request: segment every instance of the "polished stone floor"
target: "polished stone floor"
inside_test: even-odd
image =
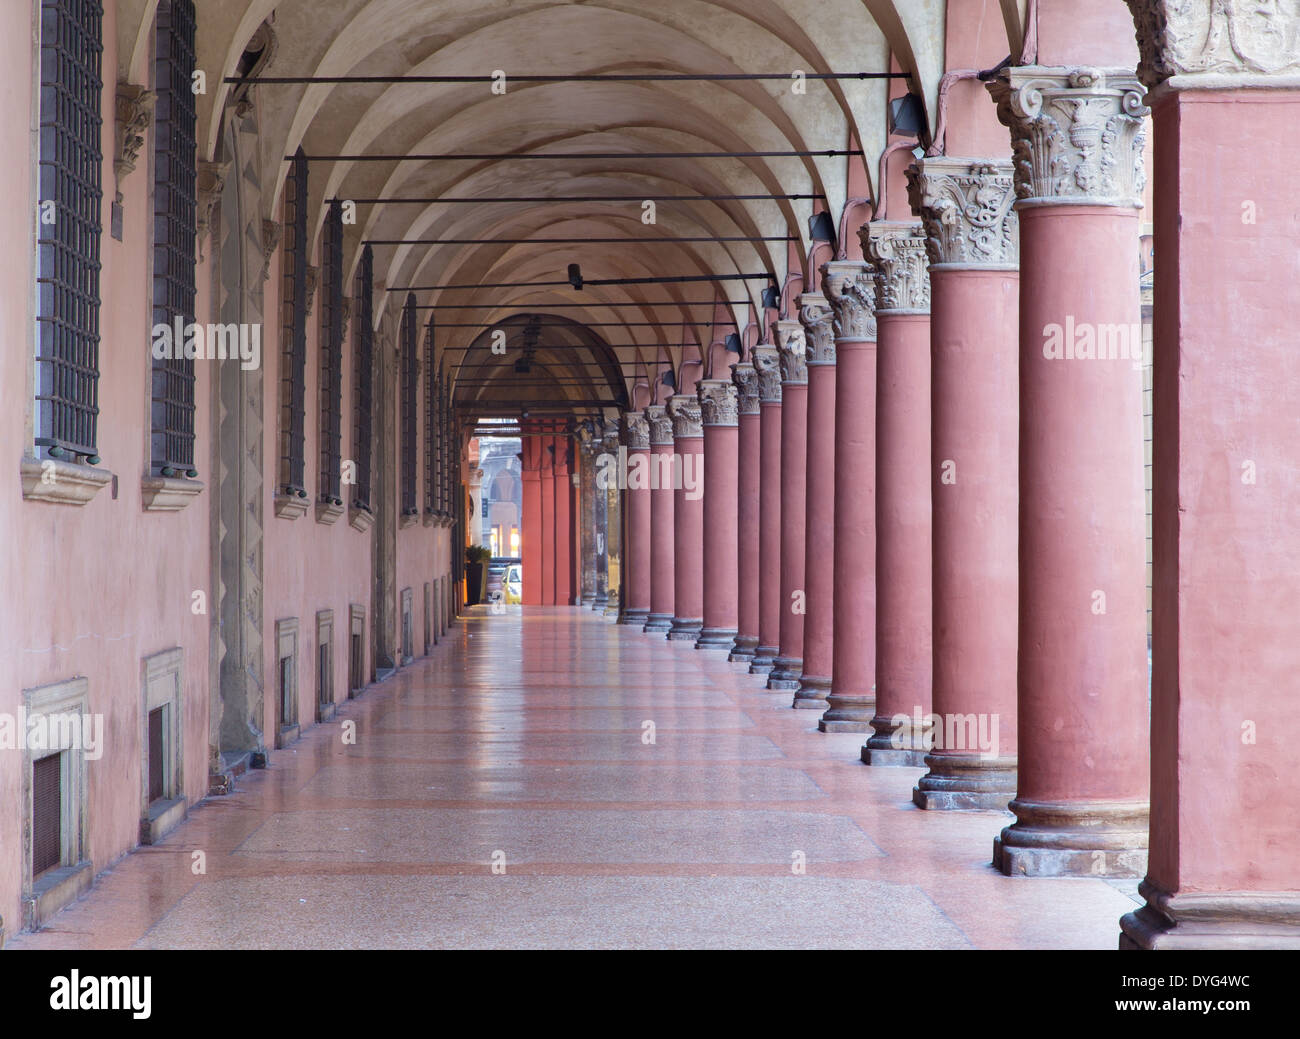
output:
[[[513,608],[503,615],[477,611],[456,624],[433,654],[344,706],[337,721],[310,729],[294,747],[273,755],[270,769],[242,777],[234,794],[202,803],[162,845],[138,850],[103,873],[94,889],[39,933],[15,936],[10,948],[622,948],[1116,948],[1119,916],[1136,906],[1136,881],[1004,878],[988,865],[994,836],[1011,817],[1001,813],[927,813],[912,807],[911,790],[922,769],[868,768],[857,759],[862,735],[817,733],[818,712],[790,709],[790,693],[773,693],[720,654],[642,634],[581,608]],[[342,740],[344,721],[356,722],[355,746]],[[201,850],[206,872],[196,876],[192,863]]]

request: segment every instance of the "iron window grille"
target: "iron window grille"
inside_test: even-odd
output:
[[[304,444],[305,407],[308,171],[305,155],[300,147],[293,160],[287,183],[285,206],[285,256],[283,286],[283,341],[280,384],[281,428],[280,490],[284,495],[306,498]]]
[[[417,348],[418,339],[416,301],[414,293],[409,293],[403,309],[401,325],[401,455],[401,510],[404,517],[418,515],[417,498],[417,396],[419,355]]]
[[[195,52],[196,21],[194,0],[162,0],[157,11],[155,73],[156,92],[155,129],[153,303],[153,324],[184,330],[195,321],[196,213],[196,114],[192,80],[196,65]],[[194,462],[195,422],[195,364],[182,348],[183,335],[174,337],[172,357],[152,359],[151,434],[151,461],[154,475],[197,478]]]
[[[48,457],[99,463],[97,450],[100,248],[102,187],[101,115],[102,7],[100,0],[45,0],[41,3],[39,197],[41,201],[37,245],[38,328],[37,332],[34,442]]]
[[[424,355],[425,361],[423,387],[424,399],[424,509],[426,514],[431,515],[436,512],[437,482],[438,475],[435,455],[437,414],[436,403],[436,384],[434,360],[435,346],[435,318],[431,315],[426,328]]]
[[[354,399],[354,458],[356,482],[353,503],[357,508],[369,512],[371,487],[373,376],[373,254],[369,245],[363,249],[354,285],[355,292],[353,325],[354,333]]]
[[[320,500],[327,505],[341,506],[342,379],[343,347],[343,228],[341,203],[336,201],[330,204],[324,230],[323,331],[320,359]]]

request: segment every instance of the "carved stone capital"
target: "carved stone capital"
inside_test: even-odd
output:
[[[1020,67],[1005,68],[987,86],[996,103],[999,120],[1010,129],[1018,205],[1099,205],[1141,207],[1145,179],[1143,161],[1145,102],[1143,88],[1133,73],[1123,69]]]
[[[792,320],[780,320],[775,323],[777,344],[783,384],[807,384],[807,344],[805,330],[802,321]]]
[[[1013,207],[1016,200],[1012,164],[1006,160],[978,160],[943,157],[927,157],[906,170],[912,208],[921,218],[926,233],[928,254],[931,265],[945,264],[969,268],[1016,268],[1019,260],[1018,217]]]
[[[894,311],[925,313],[930,310],[930,289],[925,235],[921,223],[879,221],[864,225],[859,233],[864,252],[874,268],[877,312]]]
[[[228,175],[232,165],[230,161],[218,162],[201,161],[197,164],[196,187],[196,225],[198,237],[201,241],[211,230],[211,219],[213,210],[219,201]]]
[[[1127,0],[1135,25],[1141,58],[1137,75],[1151,89],[1172,78],[1174,87],[1204,86],[1214,88],[1267,84],[1283,77],[1300,78],[1300,12],[1293,3],[1263,3],[1256,0]]]
[[[757,344],[752,351],[752,360],[758,376],[759,384],[760,403],[782,403],[782,389],[779,350],[768,344]]]
[[[865,261],[842,260],[828,262],[822,265],[822,287],[832,311],[833,329],[837,340],[873,341],[877,338],[876,307],[874,273]]]
[[[651,446],[673,446],[674,442],[672,421],[664,405],[651,405],[646,408],[644,413],[649,426],[649,441]]]
[[[117,188],[120,195],[122,182],[135,168],[145,140],[145,134],[152,121],[157,98],[157,93],[142,86],[128,83],[118,83],[116,97],[116,148],[114,160],[114,170]]]
[[[678,393],[669,398],[666,407],[672,422],[674,439],[698,438],[703,436],[702,423],[702,414],[699,401],[696,397]]]
[[[308,264],[306,268],[305,291],[305,310],[306,316],[311,317],[316,290],[318,286],[320,270],[318,266]]]
[[[739,362],[731,366],[733,382],[737,388],[738,398],[738,411],[740,415],[756,415],[760,413],[759,372],[752,362]]]
[[[800,321],[804,328],[807,351],[806,363],[813,366],[834,365],[836,361],[836,345],[832,309],[824,294],[811,292],[800,295]]]
[[[341,320],[340,333],[342,341],[346,342],[351,317],[352,307],[352,298],[348,295],[344,295],[341,301],[340,306]]]
[[[650,446],[650,426],[643,412],[626,412],[622,418],[622,442],[629,451],[636,450],[647,450]]]
[[[701,411],[703,426],[722,426],[733,427],[738,424],[738,395],[736,386],[729,380],[714,379],[700,381],[697,385],[697,396]]]
[[[264,262],[261,275],[263,281],[267,280],[269,276],[271,263],[283,234],[283,228],[281,224],[275,221],[264,219],[262,223]]]

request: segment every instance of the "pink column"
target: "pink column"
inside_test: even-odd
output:
[[[800,321],[777,321],[777,334],[782,377],[781,503],[781,561],[779,650],[767,683],[767,689],[793,692],[798,689],[802,666],[804,623],[806,607],[805,566],[806,506],[806,467],[808,400],[805,333]]]
[[[925,159],[908,171],[913,208],[922,216],[929,240],[931,278],[933,607],[933,746],[925,762],[930,768],[913,793],[914,803],[925,809],[1004,809],[1016,792],[1016,705],[1018,567],[1018,230],[1011,162],[941,157]]]
[[[919,224],[881,221],[865,225],[860,234],[864,250],[876,270],[878,352],[876,414],[876,638],[877,698],[872,725],[874,732],[862,749],[861,759],[868,764],[921,766],[929,745],[932,692],[932,624],[930,362],[930,292],[924,234]]]
[[[666,404],[673,424],[676,471],[674,475],[674,613],[667,639],[696,642],[703,626],[704,569],[704,515],[703,484],[704,444],[699,401],[693,396],[675,393]]]
[[[1018,668],[1019,758],[1017,797],[1010,805],[1018,820],[995,841],[994,864],[1006,874],[1140,876],[1146,865],[1148,797],[1142,388],[1140,364],[1115,348],[1140,338],[1139,223],[1142,177],[1142,89],[1129,71],[1018,67],[1004,70],[990,85],[1001,121],[1011,129],[1016,164],[1021,246],[1020,343],[1019,654]]]
[[[1139,19],[1143,80],[1150,86],[1156,138],[1154,181],[1155,248],[1161,261],[1154,297],[1154,551],[1150,860],[1140,891],[1147,905],[1122,919],[1121,948],[1300,949],[1300,791],[1294,780],[1300,724],[1296,677],[1300,672],[1300,542],[1293,520],[1300,512],[1295,453],[1300,442],[1300,375],[1295,356],[1295,286],[1300,283],[1300,198],[1294,190],[1298,153],[1293,133],[1277,133],[1300,122],[1300,90],[1282,88],[1282,74],[1300,75],[1297,55],[1273,78],[1245,68],[1224,39],[1167,83],[1171,65],[1162,41]],[[1193,12],[1167,12],[1168,3],[1134,3],[1134,10],[1160,8],[1178,39],[1207,36]],[[1196,89],[1206,83],[1213,61],[1217,88]]]
[[[761,418],[757,371],[751,362],[741,362],[731,366],[738,393],[738,518],[736,546],[737,561],[738,633],[728,660],[738,662],[752,662],[759,643],[759,612],[760,530]]]
[[[554,471],[555,442],[553,437],[548,436],[539,439],[541,464],[540,479],[541,503],[541,556],[539,577],[541,585],[541,604],[546,605],[555,605],[555,585],[556,543]]]
[[[650,476],[650,611],[644,628],[646,632],[669,632],[674,614],[675,579],[674,493],[672,478],[675,454],[671,419],[662,405],[651,405],[644,410],[649,427],[650,458],[653,466]]]
[[[704,446],[704,546],[703,627],[696,643],[696,649],[733,649],[738,631],[737,575],[738,495],[738,462],[739,442],[737,390],[731,381],[709,379],[697,383],[697,395],[702,415]]]
[[[523,576],[522,598],[525,605],[542,605],[542,587],[541,574],[543,562],[542,545],[544,537],[541,468],[541,437],[525,436],[521,443],[522,462],[521,471],[522,494],[521,552]],[[533,431],[525,425],[525,432]]]
[[[617,474],[617,463],[620,456],[621,440],[618,420],[610,420],[605,425],[605,435],[602,443],[604,452],[615,463],[614,478],[610,480],[606,495],[605,541],[606,545],[607,598],[603,611],[604,616],[617,618],[620,608],[625,585],[622,550],[623,494]]]
[[[875,705],[876,643],[876,551],[875,448],[877,343],[874,274],[864,262],[838,261],[827,264],[822,284],[836,316],[836,354],[834,539],[836,559],[849,561],[853,577],[837,572],[834,588],[832,684],[820,730],[869,732]]]
[[[628,412],[623,417],[622,436],[627,468],[626,488],[624,493],[626,542],[623,548],[624,586],[627,590],[627,601],[618,622],[644,627],[648,619],[651,603],[651,492],[650,474],[652,459],[649,440],[650,428],[643,412]]]
[[[759,481],[760,509],[758,537],[760,555],[759,572],[759,639],[750,668],[750,674],[767,675],[772,670],[779,647],[781,608],[780,568],[781,562],[781,485],[782,391],[778,350],[766,344],[758,344],[751,355],[759,378],[760,408],[760,474]]]
[[[565,435],[554,439],[556,451],[553,469],[554,478],[555,576],[555,604],[568,606],[572,601],[572,524],[570,467],[571,439]]]
[[[805,293],[800,297],[801,317],[807,345],[807,401],[805,525],[805,574],[806,612],[804,619],[802,670],[792,707],[824,711],[831,684],[833,664],[833,590],[835,575],[834,536],[835,460],[835,343],[831,309],[825,297],[818,293]]]

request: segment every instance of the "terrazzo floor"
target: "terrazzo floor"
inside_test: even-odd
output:
[[[1012,817],[1008,813],[925,813],[911,805],[911,790],[924,769],[867,767],[858,758],[863,735],[817,733],[818,712],[790,709],[791,694],[771,692],[721,653],[649,636],[579,608],[510,608],[503,615],[476,610],[456,624],[429,656],[342,706],[335,722],[312,727],[294,747],[273,754],[269,769],[242,776],[233,795],[204,801],[160,846],[139,849],[100,875],[94,889],[35,934],[15,935],[7,948],[1116,948],[1119,917],[1139,904],[1135,881],[1004,878],[989,866],[993,838]],[[356,722],[355,746],[342,740],[344,721]],[[205,873],[194,874],[195,851],[203,852]]]

